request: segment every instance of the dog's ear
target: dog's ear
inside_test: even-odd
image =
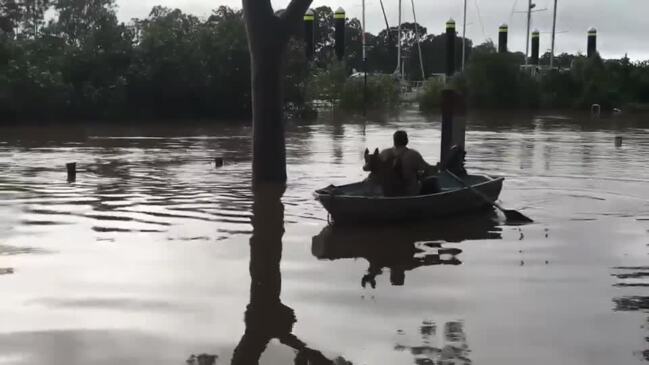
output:
[[[379,150],[377,147],[374,152],[375,155],[379,155],[380,153],[379,154]]]
[[[364,154],[364,156],[368,156],[369,154],[369,149],[366,148]]]

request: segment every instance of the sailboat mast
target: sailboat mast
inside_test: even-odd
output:
[[[401,78],[401,72],[402,74],[401,67],[401,43],[402,35],[401,31],[402,17],[402,0],[399,0],[398,3],[399,8],[398,11],[398,21],[397,52],[397,59],[398,57],[396,71],[399,75],[400,80]]]
[[[366,21],[365,12],[366,14],[365,7],[365,0],[362,0],[362,58],[364,63],[366,59]]]
[[[425,81],[426,79],[425,71],[423,61],[423,57],[422,53],[420,37],[419,32],[419,26],[417,22],[414,0],[411,0],[413,14],[413,18],[415,25],[416,38],[418,50],[419,60],[422,76],[422,81]]]
[[[529,57],[529,53],[530,33],[531,20],[532,10],[532,0],[528,0],[527,24],[526,48],[525,60],[525,64],[528,65]]]
[[[557,14],[557,4],[558,0],[554,0],[554,4],[553,23],[552,35],[551,46],[551,53],[550,64],[550,68],[553,68],[554,64],[555,48],[556,26]]]
[[[462,71],[464,71],[466,58],[466,36],[467,6],[467,0],[464,0],[464,13],[463,24],[462,55]]]
[[[364,71],[363,78],[363,115],[366,115],[367,112],[366,108],[367,102],[367,65],[366,42],[366,13],[365,0],[362,0],[362,51],[363,73]]]

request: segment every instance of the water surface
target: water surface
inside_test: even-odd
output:
[[[407,129],[412,144],[432,163],[438,159],[440,127],[439,119],[410,111],[368,122],[340,121],[327,114],[314,123],[290,122],[287,132],[289,182],[285,190],[253,194],[250,188],[250,127],[244,123],[183,123],[133,127],[105,124],[59,127],[2,127],[0,136],[0,364],[182,364],[193,354],[217,354],[217,364],[249,363],[260,355],[262,364],[292,364],[295,357],[367,364],[640,364],[649,360],[649,165],[649,124],[644,116],[622,116],[592,121],[581,116],[482,114],[469,116],[468,163],[470,171],[506,176],[501,203],[536,219],[535,225],[507,226],[496,212],[442,221],[393,227],[335,229],[328,226],[326,213],[311,197],[315,189],[360,179],[363,149],[388,146],[395,128]],[[79,174],[75,183],[66,182],[65,162],[78,163]],[[214,157],[224,156],[226,165],[218,170],[211,163]],[[625,138],[622,147],[615,147],[615,136]]]

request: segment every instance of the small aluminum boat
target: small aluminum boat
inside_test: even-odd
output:
[[[441,192],[427,195],[388,197],[376,194],[368,183],[362,182],[339,186],[331,186],[315,191],[315,197],[329,213],[332,220],[336,224],[379,223],[411,221],[435,218],[443,218],[476,211],[490,205],[476,193],[464,186],[447,174],[442,173],[437,176]],[[493,201],[498,200],[502,187],[504,178],[484,175],[468,175],[461,178],[469,185],[480,192]]]

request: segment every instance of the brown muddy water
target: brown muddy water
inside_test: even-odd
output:
[[[237,124],[184,123],[141,127],[110,126],[0,128],[0,364],[184,364],[192,354],[216,354],[216,364],[249,364],[260,356],[260,364],[323,363],[325,357],[339,364],[638,364],[649,361],[649,118],[642,116],[607,118],[595,121],[580,116],[474,115],[469,118],[468,163],[470,171],[506,176],[501,202],[536,219],[536,224],[507,227],[496,212],[409,226],[331,229],[324,210],[312,199],[314,189],[362,179],[362,150],[391,145],[391,133],[399,127],[408,130],[412,144],[432,163],[438,159],[440,120],[407,111],[379,122],[334,122],[327,114],[313,124],[290,123],[287,132],[289,182],[281,201],[276,190],[253,196],[250,187],[250,127]],[[78,162],[77,182],[66,183],[65,162]],[[216,155],[225,157],[225,167],[216,170],[210,162]],[[622,147],[615,147],[615,136],[625,138]]]

